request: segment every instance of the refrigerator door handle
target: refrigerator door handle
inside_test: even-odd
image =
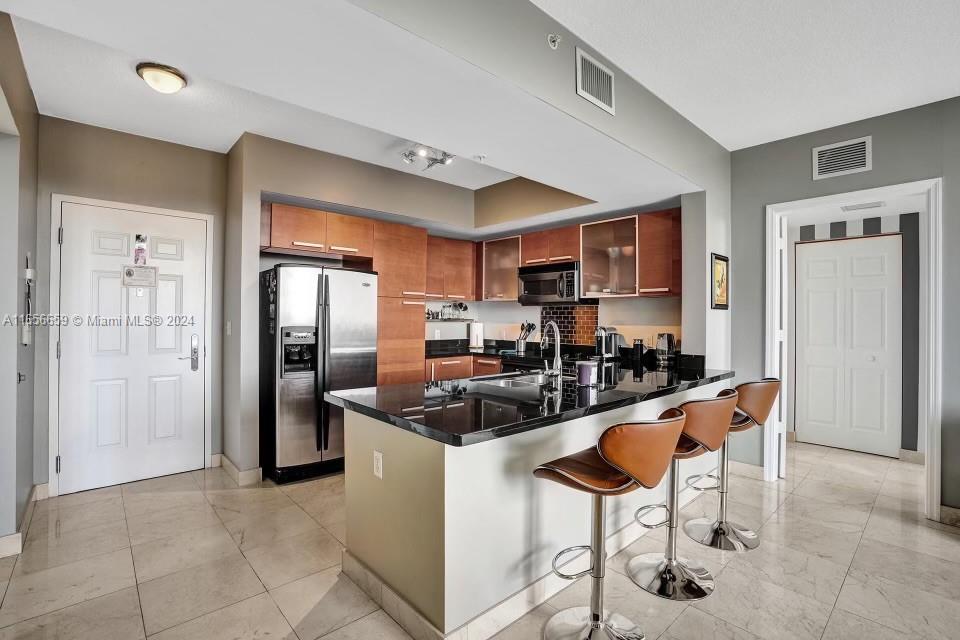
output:
[[[327,385],[329,360],[328,356],[329,340],[329,308],[327,299],[329,291],[327,274],[321,274],[318,279],[318,333],[317,337],[318,345],[317,354],[320,361],[315,371],[316,405],[317,426],[316,431],[316,442],[318,451],[322,451],[327,448],[328,438],[328,410],[324,395]]]

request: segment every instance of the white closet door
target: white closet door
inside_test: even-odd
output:
[[[796,421],[797,438],[801,441],[894,457],[899,455],[901,438],[902,250],[899,234],[797,244]]]

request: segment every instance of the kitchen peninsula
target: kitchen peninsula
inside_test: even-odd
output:
[[[551,573],[551,561],[559,549],[588,542],[589,498],[550,483],[537,482],[531,473],[538,464],[594,445],[602,431],[611,424],[655,418],[661,411],[691,399],[716,395],[734,375],[733,371],[709,370],[638,371],[602,389],[577,386],[573,380],[561,379],[558,390],[537,373],[521,373],[428,383],[397,384],[327,393],[325,399],[345,409],[347,544],[342,567],[409,631],[416,637],[486,638],[568,584]],[[640,505],[663,502],[664,490],[660,487],[649,491],[641,489],[608,501],[608,552],[618,552],[645,531],[633,522],[633,513]],[[682,475],[707,472],[717,464],[714,455],[682,462]],[[587,562],[581,555],[570,566]]]

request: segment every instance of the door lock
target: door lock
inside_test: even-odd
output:
[[[191,355],[177,358],[180,360],[191,360],[191,371],[197,371],[199,367],[199,338],[197,334],[193,334],[191,337],[191,343],[190,354]]]

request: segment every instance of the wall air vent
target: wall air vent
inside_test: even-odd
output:
[[[860,138],[813,148],[812,155],[813,180],[817,180],[872,170],[872,136],[867,136]]]
[[[883,207],[887,204],[883,201],[876,201],[872,202],[868,202],[857,204],[841,206],[841,210],[845,212],[850,212]]]
[[[576,70],[577,94],[604,110],[615,115],[614,75],[610,70],[581,49],[576,47]]]

